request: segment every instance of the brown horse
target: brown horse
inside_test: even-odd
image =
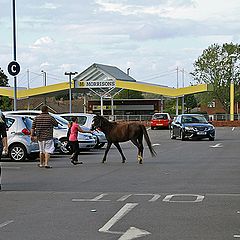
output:
[[[103,164],[106,160],[106,157],[109,150],[112,144],[112,143],[116,146],[122,157],[122,163],[125,163],[126,158],[125,157],[120,146],[119,142],[125,142],[130,140],[138,149],[138,160],[141,165],[143,161],[143,134],[147,144],[152,156],[156,156],[156,153],[151,144],[151,142],[145,127],[143,124],[133,122],[127,123],[123,123],[111,122],[102,116],[98,115],[96,115],[93,120],[93,127],[100,129],[106,136],[106,138],[108,142],[102,162]]]

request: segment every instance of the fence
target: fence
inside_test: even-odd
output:
[[[104,116],[110,120],[115,121],[138,121],[143,122],[141,121],[147,122],[151,120],[152,116],[153,115],[115,115],[111,116],[107,115],[109,116]],[[209,122],[210,121],[230,121],[230,114],[210,114],[212,115],[203,114]],[[234,120],[240,120],[240,114],[234,114]],[[174,117],[173,115],[172,118]]]

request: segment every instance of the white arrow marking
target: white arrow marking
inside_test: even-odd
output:
[[[134,227],[130,227],[118,240],[129,240],[137,238],[142,237],[145,235],[147,235],[152,234],[147,231],[139,229]]]
[[[219,143],[215,145],[212,145],[209,147],[214,148],[219,148],[223,147],[222,144],[223,143]]]
[[[8,220],[10,221],[7,221],[3,223],[0,224],[0,228],[1,228],[15,221],[11,220]]]
[[[116,234],[124,234],[118,239],[121,240],[130,240],[136,238],[141,237],[145,235],[152,234],[144,230],[138,229],[134,227],[131,227],[125,232],[110,231],[109,229],[122,218],[135,207],[139,204],[137,203],[127,203],[101,228],[97,231],[102,232]]]

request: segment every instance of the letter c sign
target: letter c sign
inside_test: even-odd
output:
[[[15,61],[13,61],[9,63],[8,67],[8,71],[10,75],[15,76],[19,74],[20,70],[20,65]]]

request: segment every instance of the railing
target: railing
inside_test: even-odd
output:
[[[115,115],[111,116],[107,115],[105,117],[110,120],[115,121],[141,121],[139,122],[146,121],[150,121],[152,117],[152,115]],[[230,121],[230,114],[214,114],[206,115],[208,114],[203,114],[209,122],[210,121]],[[234,114],[234,120],[240,120],[240,114]],[[172,118],[174,117],[173,115]]]

